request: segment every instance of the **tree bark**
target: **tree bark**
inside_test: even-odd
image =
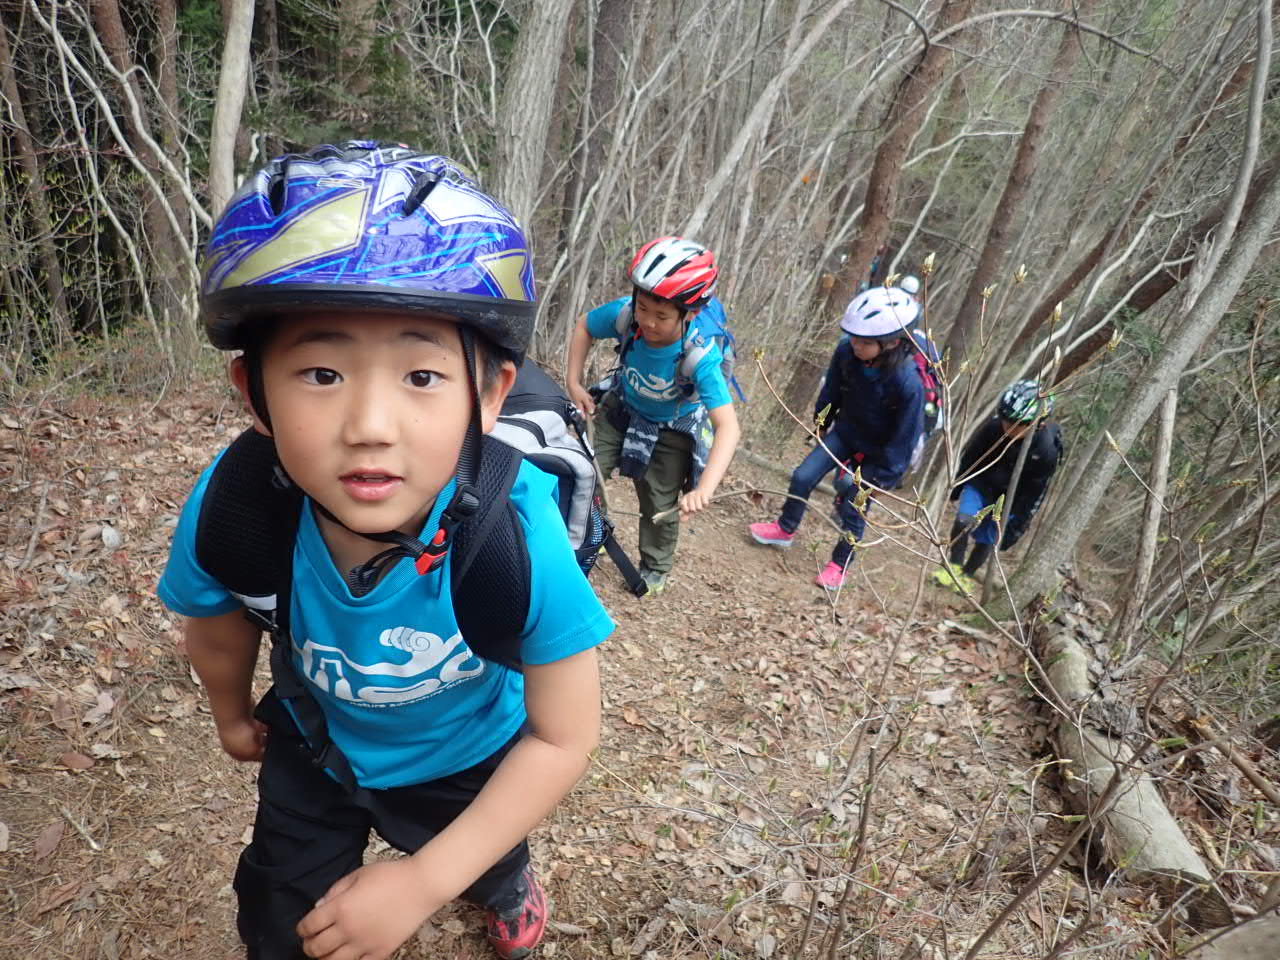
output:
[[[218,217],[233,193],[235,145],[249,76],[249,53],[254,15],[254,0],[229,0],[229,12],[210,138],[209,191],[211,216]]]
[[[862,214],[846,259],[828,295],[824,310],[828,312],[852,298],[868,276],[876,253],[889,241],[891,220],[896,209],[902,166],[911,143],[919,131],[928,113],[928,105],[938,88],[951,57],[950,47],[932,43],[923,52],[918,63],[904,76],[886,109],[883,125],[888,131],[875,154],[865,193]],[[937,30],[948,29],[967,18],[974,0],[945,0],[934,25]]]
[[[1135,626],[1141,617],[1150,583],[1161,518],[1166,509],[1165,502],[1169,464],[1177,407],[1178,393],[1176,387],[1166,393],[1160,409],[1157,441],[1153,457],[1134,575],[1123,592],[1119,615],[1114,619],[1113,640],[1127,649]]]
[[[338,75],[341,89],[356,99],[367,92],[374,78],[373,72],[366,68],[366,62],[373,47],[375,15],[377,0],[340,0],[338,12]]]
[[[992,284],[1009,251],[1014,229],[1038,162],[1038,154],[1047,126],[1082,50],[1082,39],[1074,21],[1068,24],[1048,77],[1032,105],[1004,190],[991,221],[986,240],[946,344],[949,369],[953,378],[958,374],[972,345],[973,335],[984,299],[984,290]],[[1080,0],[1074,7],[1076,22],[1089,16],[1099,0]]]
[[[539,190],[554,98],[554,93],[572,0],[546,0],[531,6],[528,16],[521,25],[510,68],[507,73],[497,123],[497,154],[495,192],[498,199],[508,206],[523,225],[531,222]]]
[[[48,295],[54,335],[58,343],[66,342],[73,334],[71,319],[62,278],[62,270],[53,239],[53,219],[45,192],[46,186],[32,136],[26,120],[21,96],[14,71],[7,26],[0,20],[0,86],[6,102],[21,166],[27,182],[27,197],[30,203],[43,284]]]

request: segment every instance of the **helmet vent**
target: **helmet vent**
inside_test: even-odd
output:
[[[284,210],[286,199],[286,191],[287,187],[289,158],[285,157],[281,162],[278,169],[272,175],[267,192],[268,201],[274,216],[278,217]]]
[[[402,214],[405,218],[411,216],[426,199],[442,178],[436,172],[424,172],[417,179],[407,195],[403,207]]]

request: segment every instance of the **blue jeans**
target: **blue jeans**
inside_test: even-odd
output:
[[[824,438],[825,447],[816,445],[792,474],[788,492],[791,496],[787,499],[778,521],[782,529],[792,534],[799,528],[807,508],[807,500],[814,489],[826,475],[836,469],[837,461],[847,460],[855,451],[833,429]],[[866,523],[864,515],[851,504],[857,494],[851,490],[849,495],[840,501],[840,516],[842,529],[851,534],[855,540],[862,540]],[[843,538],[833,548],[831,560],[843,567],[847,566],[854,546]]]
[[[977,487],[971,484],[967,484],[962,487],[957,506],[956,523],[968,529],[975,542],[990,546],[996,544],[997,534],[997,526],[993,515],[989,514],[974,528],[976,515],[985,507],[991,503]],[[1014,515],[1010,514],[1003,518],[1003,526],[1008,527],[1013,520]]]

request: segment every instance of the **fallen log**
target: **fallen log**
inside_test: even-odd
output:
[[[1280,917],[1270,914],[1247,922],[1187,954],[1185,960],[1276,960],[1280,955]]]
[[[1097,824],[1091,840],[1095,850],[1113,870],[1123,873],[1129,880],[1154,886],[1168,904],[1178,899],[1186,911],[1187,925],[1200,932],[1229,925],[1234,921],[1229,906],[1214,884],[1213,877],[1169,811],[1153,778],[1145,771],[1136,751],[1126,739],[1139,731],[1133,702],[1113,692],[1121,686],[1107,683],[1101,690],[1094,682],[1094,672],[1100,670],[1101,660],[1093,651],[1101,648],[1105,630],[1090,616],[1084,603],[1070,593],[1069,583],[1052,613],[1038,616],[1032,644],[1050,688],[1044,692],[1053,710],[1053,736],[1062,765],[1062,791],[1073,813],[1094,816]],[[1105,809],[1091,811],[1096,802],[1117,775],[1122,783]]]

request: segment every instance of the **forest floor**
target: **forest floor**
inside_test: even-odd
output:
[[[949,959],[960,956],[1066,836],[1042,714],[1017,645],[971,623],[959,597],[920,583],[922,560],[885,542],[867,551],[845,591],[831,599],[811,583],[834,536],[812,513],[796,547],[786,553],[749,542],[746,523],[773,515],[776,496],[723,498],[685,528],[672,584],[658,599],[632,599],[607,563],[593,577],[619,628],[601,651],[605,700],[603,742],[586,778],[531,841],[554,911],[543,957],[799,957],[838,928],[832,957]],[[244,423],[229,391],[204,384],[156,400],[80,398],[0,411],[0,610],[0,957],[219,960],[240,957],[229,880],[253,819],[255,770],[220,754],[204,700],[181,651],[179,623],[154,597],[176,516],[197,473]],[[1083,882],[1085,866],[1075,855],[997,930],[981,957],[1044,957],[1089,916],[1089,930],[1073,945],[1099,957],[1142,957],[1158,903],[1143,889]],[[439,913],[397,956],[404,958],[488,958],[479,910],[456,904]],[[779,488],[784,482],[739,460],[726,488]],[[615,481],[609,491],[618,509],[635,511],[628,484]],[[634,519],[621,516],[623,543],[634,545]],[[1206,815],[1205,844],[1218,828]]]

